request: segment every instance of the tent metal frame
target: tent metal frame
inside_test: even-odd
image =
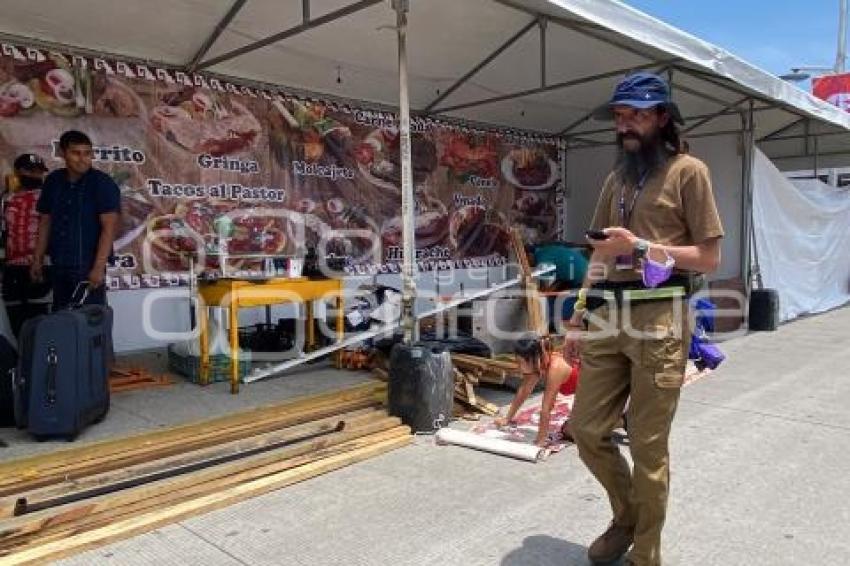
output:
[[[207,37],[190,62],[186,66],[187,73],[194,73],[197,69],[199,64],[222,33],[246,4],[247,0],[235,0],[231,7]],[[305,6],[309,7],[309,0],[304,0]]]
[[[384,2],[384,0],[360,0],[354,3],[314,19],[310,19],[309,0],[303,0],[302,8],[306,17],[300,24],[244,46],[227,52],[196,64],[196,70],[202,70],[210,67],[290,38],[307,31],[335,21]]]

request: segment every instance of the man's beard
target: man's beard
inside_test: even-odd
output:
[[[662,139],[659,130],[652,134],[641,136],[635,133],[617,134],[618,155],[615,164],[615,170],[618,175],[625,183],[634,185],[638,184],[643,177],[664,164],[671,155]],[[629,138],[637,139],[641,146],[635,151],[627,151],[624,147],[624,141]]]

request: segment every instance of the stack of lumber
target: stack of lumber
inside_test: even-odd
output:
[[[411,431],[381,408],[386,399],[386,385],[377,383],[187,425],[0,464],[0,564],[43,563],[147,531],[244,500],[343,467],[408,444]]]
[[[520,378],[520,372],[518,364],[514,361],[498,360],[463,354],[452,353],[452,360],[455,368],[468,375],[472,376],[477,382],[498,385],[505,385],[508,379],[513,378]]]
[[[172,380],[167,374],[159,375],[153,374],[141,368],[119,368],[117,367],[112,369],[109,377],[109,388],[111,393],[170,386],[174,384]]]
[[[498,406],[483,399],[480,394],[476,394],[474,387],[482,383],[489,384],[504,385],[507,379],[520,373],[516,362],[497,360],[464,354],[452,353],[452,361],[454,366],[455,384],[455,400],[463,406],[454,412],[460,416],[466,416],[462,408],[468,407],[477,412],[490,416],[496,416],[500,410]]]
[[[496,416],[499,412],[499,406],[487,401],[475,392],[474,386],[479,383],[474,375],[463,372],[455,368],[454,372],[455,378],[454,392],[455,404],[454,415],[464,418],[477,420],[476,414],[480,413],[489,416]],[[474,411],[471,415],[467,409]]]

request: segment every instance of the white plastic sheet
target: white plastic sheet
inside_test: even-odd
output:
[[[761,151],[756,152],[754,167],[753,210],[755,234],[758,259],[765,287],[777,289],[780,297],[780,317],[783,322],[804,314],[822,312],[850,302],[850,189],[836,188],[817,180],[788,180]]]
[[[537,462],[545,459],[548,454],[548,450],[534,445],[521,443],[479,435],[469,432],[447,428],[443,428],[437,431],[436,437],[438,444],[452,444],[532,462]]]

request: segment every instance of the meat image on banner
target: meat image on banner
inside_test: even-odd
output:
[[[399,132],[394,115],[244,87],[203,76],[134,64],[72,56],[3,44],[0,56],[0,166],[8,173],[17,154],[30,151],[43,157],[51,169],[62,167],[57,140],[63,131],[76,128],[93,139],[95,166],[110,174],[122,190],[122,219],[109,278],[112,289],[186,284],[190,258],[195,256],[199,268],[215,274],[223,247],[229,256],[228,269],[251,269],[262,264],[257,256],[303,256],[309,251],[343,260],[346,273],[398,272],[402,258]],[[554,239],[559,231],[556,201],[561,179],[558,147],[555,140],[468,128],[444,122],[413,119],[412,147],[417,265],[422,270],[498,265],[507,262],[510,226],[519,227],[528,243]]]

